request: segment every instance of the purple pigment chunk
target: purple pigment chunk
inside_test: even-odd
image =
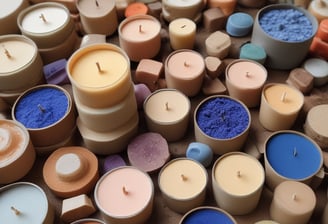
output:
[[[259,23],[263,30],[272,37],[279,40],[290,42],[301,42],[310,38],[313,34],[313,29],[312,24],[305,14],[298,10],[294,9],[274,9],[263,13],[259,19]]]
[[[124,160],[120,155],[116,154],[114,155],[110,155],[105,158],[103,165],[103,173],[105,173],[113,169],[117,168],[121,166],[125,166],[126,164]]]

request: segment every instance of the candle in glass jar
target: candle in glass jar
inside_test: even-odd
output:
[[[175,19],[180,18],[187,18],[197,22],[201,19],[201,11],[203,7],[203,0],[191,0],[187,1],[181,0],[163,0],[162,3],[163,7],[162,8],[162,12],[164,19],[170,22]]]
[[[172,48],[172,49],[176,50],[181,49],[193,49],[196,37],[196,26],[195,22],[189,19],[185,18],[178,18],[169,23],[169,34],[170,44]]]

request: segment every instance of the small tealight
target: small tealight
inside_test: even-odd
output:
[[[206,144],[198,142],[193,142],[189,144],[189,145],[186,152],[186,157],[189,158],[193,159],[199,162],[204,166],[207,167],[212,163],[213,157],[213,152],[211,148]]]
[[[314,86],[321,86],[325,85],[328,81],[328,64],[326,60],[319,58],[310,58],[306,60],[303,65],[304,69],[308,71],[314,78]]]
[[[229,35],[237,37],[241,37],[245,36],[249,34],[252,28],[253,24],[253,19],[249,14],[241,12],[237,12],[229,16],[227,22],[226,26],[226,30]]]

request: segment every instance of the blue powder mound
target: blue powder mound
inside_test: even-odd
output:
[[[288,42],[301,42],[306,40],[310,38],[313,34],[313,29],[311,21],[307,18],[305,14],[298,10],[294,9],[274,9],[263,13],[259,19],[259,23],[263,30],[272,37],[276,39]]]
[[[213,98],[205,102],[199,107],[197,112],[196,119],[198,125],[203,132],[209,136],[219,139],[227,139],[235,137],[239,135],[245,131],[250,121],[249,115],[245,108],[237,101],[222,97]]]

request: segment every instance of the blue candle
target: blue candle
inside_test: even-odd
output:
[[[206,224],[215,223],[230,224],[234,224],[236,223],[232,217],[232,216],[223,210],[217,208],[205,207],[200,207],[189,212],[184,216],[182,222],[181,220],[181,224],[199,224],[203,223]]]
[[[189,144],[189,145],[186,152],[186,157],[189,158],[193,159],[201,163],[204,167],[208,167],[212,162],[213,156],[213,152],[211,148],[206,144],[198,142],[193,142]]]
[[[323,160],[321,150],[316,144],[304,135],[300,133],[296,132],[285,132],[283,131],[271,136],[268,140],[266,144],[266,156],[267,160],[273,169],[279,174],[284,177],[289,179],[300,180],[308,178],[314,175],[321,168]]]
[[[245,36],[249,34],[252,28],[253,24],[253,19],[249,14],[241,12],[237,12],[229,16],[227,22],[226,26],[226,30],[229,35],[237,37],[241,37]]]

